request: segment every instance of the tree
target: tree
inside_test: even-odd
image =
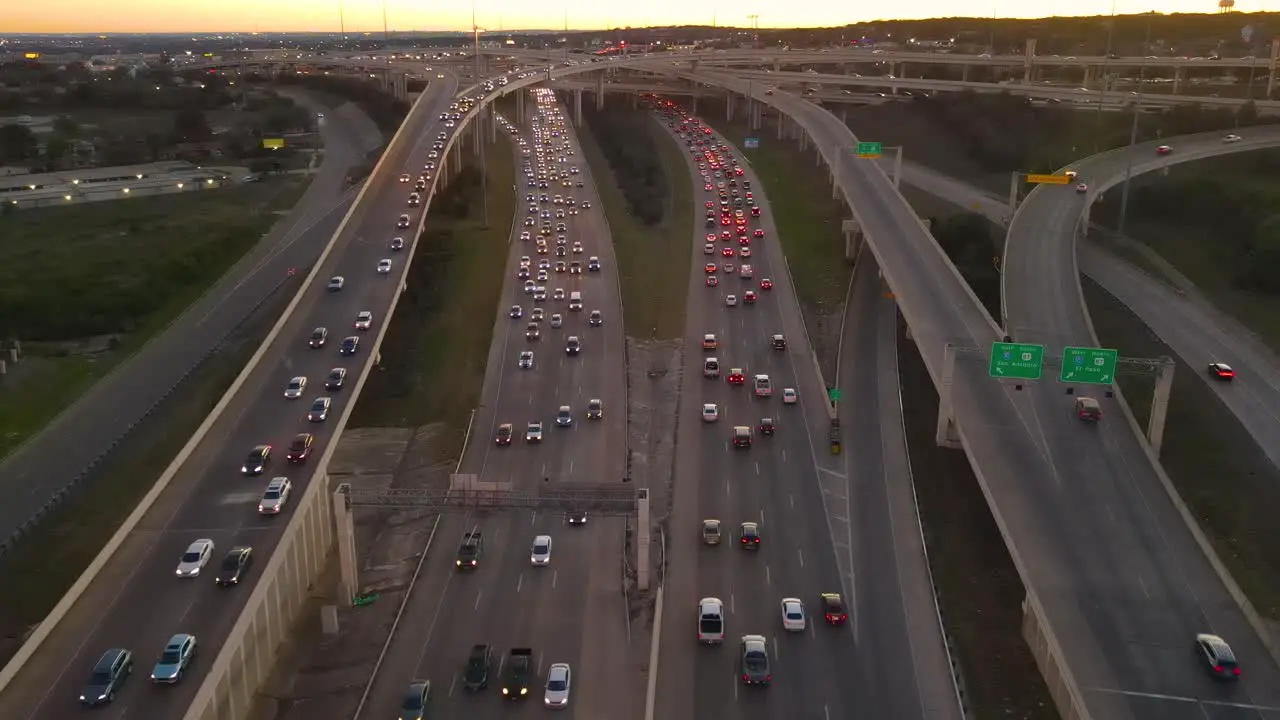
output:
[[[81,128],[77,122],[72,118],[66,115],[59,115],[54,119],[52,127],[55,133],[65,138],[75,138],[79,136]]]
[[[203,112],[194,108],[186,108],[178,112],[175,116],[173,134],[176,141],[183,142],[202,142],[212,137],[212,131]]]
[[[32,158],[37,154],[38,146],[34,133],[27,127],[19,125],[5,125],[0,128],[0,164],[7,164],[24,162]]]

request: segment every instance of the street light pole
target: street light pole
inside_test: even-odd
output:
[[[1139,126],[1139,120],[1141,104],[1145,87],[1145,62],[1139,69],[1139,83],[1138,92],[1133,110],[1133,118],[1129,143],[1129,150],[1126,161],[1126,168],[1121,197],[1121,204],[1117,226],[1117,235],[1123,236],[1126,224],[1131,184],[1133,165]],[[1144,53],[1150,42],[1151,24],[1154,13],[1150,12],[1147,15],[1147,23],[1144,44]]]
[[[1113,50],[1113,40],[1115,20],[1116,0],[1112,0],[1111,15],[1107,23],[1107,31],[1106,48],[1102,68],[1102,87],[1100,91],[1095,121],[1094,150],[1095,155],[1099,150],[1099,139],[1101,135],[1102,114],[1105,97],[1109,84],[1109,60]]]

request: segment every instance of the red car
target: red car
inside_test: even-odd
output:
[[[725,230],[721,232],[720,238],[726,241],[730,240],[733,236],[732,232],[728,230]]]
[[[735,253],[734,249],[731,247],[725,246],[727,247],[722,248],[721,254],[725,257],[733,257]]]
[[[751,207],[751,217],[760,217],[760,207]]]
[[[723,226],[727,226],[731,225],[731,219],[727,216],[722,216],[720,223]]]
[[[1234,370],[1229,366],[1224,363],[1216,362],[1209,364],[1208,369],[1210,376],[1218,380],[1231,382],[1235,376]]]
[[[731,385],[745,385],[745,375],[740,371],[733,371],[726,378],[726,382]]]
[[[836,593],[822,593],[820,596],[820,602],[823,609],[823,614],[824,618],[829,624],[836,625],[842,625],[847,621],[848,617],[847,613],[844,609],[842,600],[840,595]]]
[[[1171,146],[1165,145],[1161,145],[1156,149],[1157,155],[1167,155],[1171,153],[1173,149]]]
[[[718,268],[715,263],[707,263],[704,267],[705,273],[711,274],[717,272]]]
[[[756,238],[761,238],[765,237],[765,233],[763,229],[758,228],[754,230],[753,235]]]
[[[746,227],[742,226],[738,226],[736,229],[736,234],[741,237],[745,236],[747,235],[747,231]]]
[[[513,425],[503,423],[497,429],[495,435],[495,444],[502,446],[507,446],[512,443],[513,431]]]
[[[713,190],[713,186],[709,183],[705,183],[707,184],[704,184],[704,190],[709,192]]]
[[[711,209],[715,206],[714,205],[713,201],[709,200],[704,203],[706,209]]]
[[[744,246],[748,246],[750,243],[750,238],[745,236],[739,236],[738,241],[739,245]]]
[[[744,293],[743,298],[743,302],[746,304],[753,304],[757,301],[757,296],[755,292],[749,290]]]
[[[760,282],[760,286],[761,290],[771,290],[773,286],[771,279],[767,278],[762,278]]]
[[[706,275],[705,285],[708,287],[714,287],[718,286],[718,277],[714,275]]]

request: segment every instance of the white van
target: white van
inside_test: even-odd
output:
[[[771,380],[767,374],[759,374],[754,377],[754,392],[757,397],[770,397],[772,393]]]
[[[749,264],[745,264],[740,267],[739,272],[740,277],[744,278],[749,279],[753,277],[754,273],[752,265]]]
[[[725,634],[725,626],[724,603],[718,598],[708,597],[700,600],[698,604],[698,615],[697,634],[699,642],[705,644],[719,644],[723,642]]]
[[[705,378],[718,378],[720,374],[720,370],[717,358],[713,357],[704,358],[704,363],[703,374]]]
[[[574,311],[581,311],[583,308],[582,296],[580,291],[571,291],[569,298],[569,310]]]

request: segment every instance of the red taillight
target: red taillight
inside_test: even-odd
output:
[[[742,538],[741,541],[741,543],[745,544],[747,542],[747,538]]]
[[[759,538],[754,538],[753,541],[755,544],[759,544],[760,540]]]
[[[1222,667],[1218,665],[1214,665],[1212,670],[1216,673],[1221,674],[1222,672]]]
[[[744,674],[742,676],[742,681],[745,682],[749,681],[749,679],[748,675]]]
[[[765,679],[766,679],[767,683],[769,681],[771,681],[771,674],[767,674]]]
[[[1238,667],[1234,667],[1236,668],[1233,668],[1233,674],[1237,677],[1241,675],[1241,671]]]

